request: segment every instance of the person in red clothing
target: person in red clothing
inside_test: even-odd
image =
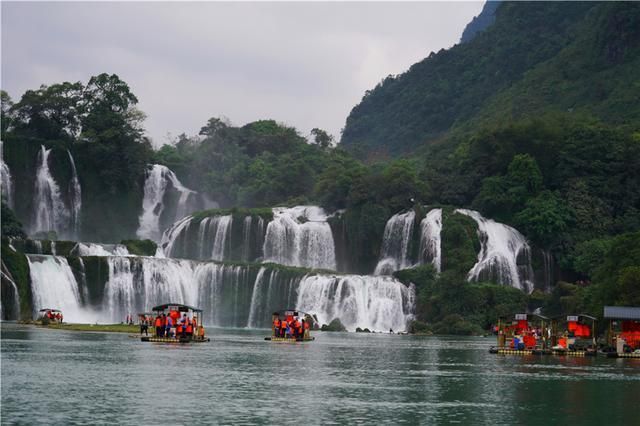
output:
[[[273,322],[273,336],[276,337],[280,337],[280,321],[279,316],[276,316]]]

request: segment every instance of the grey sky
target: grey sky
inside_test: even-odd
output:
[[[324,128],[338,138],[348,113],[364,94],[387,75],[400,73],[430,53],[457,43],[464,27],[482,8],[482,2],[340,3],[17,3],[2,1],[2,87],[17,101],[25,90],[63,81],[87,81],[90,76],[103,72],[116,73],[129,84],[140,101],[139,107],[148,114],[146,127],[156,146],[165,143],[168,131],[174,136],[180,133],[195,134],[210,116],[226,116],[237,126],[254,120],[271,118],[296,127],[305,135],[314,127]]]

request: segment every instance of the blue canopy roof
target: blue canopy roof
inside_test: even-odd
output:
[[[612,306],[604,306],[604,318],[611,319],[636,320],[640,320],[640,307],[634,307]]]

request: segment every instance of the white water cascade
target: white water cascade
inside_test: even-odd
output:
[[[70,182],[69,197],[71,207],[70,211],[72,232],[75,239],[79,236],[82,199],[80,183],[78,177],[74,159],[69,150],[67,150],[72,172],[72,177]]]
[[[388,331],[392,329],[396,331],[405,330],[407,323],[412,317],[412,312],[414,304],[414,289],[403,285],[389,277],[378,277],[353,275],[337,276],[318,275],[304,277],[300,283],[296,306],[299,310],[315,314],[320,324],[326,324],[338,317],[347,330],[355,331],[356,327],[367,328],[378,331]]]
[[[389,275],[395,271],[407,268],[411,266],[410,256],[409,251],[415,218],[415,212],[411,210],[405,213],[396,214],[389,219],[385,227],[380,257],[374,272],[375,275]]]
[[[1,288],[1,292],[3,296],[3,302],[7,299],[11,301],[9,306],[7,306],[3,303],[0,303],[0,319],[20,319],[20,300],[18,287],[3,261],[2,263],[2,267],[0,271]],[[10,297],[6,297],[8,293]]]
[[[432,263],[437,272],[441,272],[441,242],[442,220],[442,209],[433,209],[428,212],[426,216],[421,222],[421,236],[419,252],[420,256],[419,263]]]
[[[161,217],[166,208],[165,197],[169,183],[179,194],[179,198],[177,204],[176,211],[172,221],[174,221],[182,218],[198,208],[195,198],[197,193],[183,186],[182,184],[170,169],[162,165],[154,164],[147,172],[144,189],[143,210],[139,218],[139,227],[137,232],[138,237],[142,239],[151,239],[158,242],[162,236],[161,221]]]
[[[12,176],[9,169],[8,165],[4,162],[3,155],[3,143],[4,142],[0,141],[0,179],[1,193],[5,198],[9,207],[12,208],[14,207],[13,200],[13,185]]]
[[[207,262],[161,258],[108,256],[108,277],[102,291],[95,289],[96,283],[83,283],[80,287],[65,257],[28,255],[34,296],[34,309],[45,307],[61,309],[69,322],[122,322],[127,315],[150,310],[154,306],[169,302],[188,304],[202,308],[203,321],[206,325],[262,328],[269,327],[272,311],[288,308],[299,309],[317,316],[322,325],[338,317],[349,330],[359,327],[383,331],[405,329],[407,320],[411,318],[414,304],[414,290],[391,278],[349,275],[303,275],[265,266],[260,268]],[[89,285],[102,296],[95,313],[83,305],[90,298],[86,292]],[[76,271],[86,281],[85,262],[79,262],[82,271]]]
[[[298,206],[291,208],[273,208],[274,219],[267,226],[263,250],[265,262],[272,262],[290,266],[295,266],[336,270],[335,247],[332,232],[327,220],[327,216],[322,208],[315,206]]]
[[[94,322],[97,316],[89,310],[82,307],[78,284],[68,263],[66,258],[58,256],[27,255],[30,270],[31,286],[33,297],[34,316],[41,308],[49,308],[60,309],[63,313],[65,322],[88,323]]]
[[[131,256],[126,246],[121,244],[103,244],[84,242],[79,242],[70,250],[70,255],[75,256]]]
[[[34,215],[31,231],[33,233],[42,231],[46,232],[51,231],[55,231],[62,236],[69,226],[70,213],[67,209],[62,199],[59,187],[50,172],[48,161],[51,149],[46,149],[43,145],[38,156],[39,160],[39,165],[36,174],[35,188]]]
[[[481,249],[479,253],[477,262],[469,272],[468,281],[477,281],[481,279],[494,279],[501,284],[513,286],[527,292],[533,291],[533,284],[532,280],[533,274],[530,258],[530,248],[524,236],[514,228],[508,226],[483,217],[479,212],[465,209],[458,209],[454,212],[466,215],[475,220],[478,225],[478,234],[481,244]],[[521,256],[525,256],[526,262],[519,264],[517,259]]]

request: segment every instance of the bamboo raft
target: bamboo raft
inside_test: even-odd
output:
[[[265,337],[264,340],[267,341],[277,342],[292,343],[303,342],[312,341],[316,339],[314,337],[306,338],[292,338],[272,337]]]
[[[178,338],[170,337],[143,336],[141,338],[141,342],[164,343],[182,344],[193,343],[200,343],[209,342],[210,340],[209,338],[199,339],[194,339],[190,337],[176,337]]]

